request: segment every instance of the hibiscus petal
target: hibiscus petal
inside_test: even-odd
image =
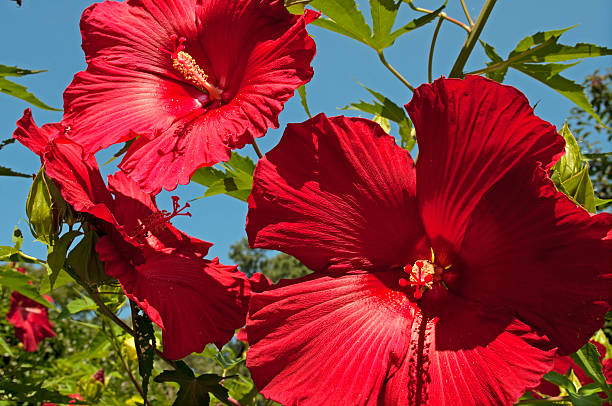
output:
[[[41,156],[44,149],[51,140],[61,135],[64,131],[64,127],[58,123],[45,124],[40,128],[36,125],[33,119],[30,108],[27,108],[24,112],[22,118],[17,121],[17,129],[13,132],[13,137],[36,154]]]
[[[221,265],[216,259],[211,261],[197,258],[191,258],[159,252],[148,257],[145,262],[130,269],[123,258],[117,254],[109,238],[101,238],[96,247],[101,260],[105,262],[107,274],[118,278],[127,296],[136,302],[163,331],[164,354],[171,359],[180,359],[193,352],[201,352],[208,343],[215,343],[219,348],[232,338],[234,331],[244,325],[248,304],[249,288],[246,276],[234,266]]]
[[[83,36],[83,49],[88,62],[95,58],[101,58],[114,65],[154,73],[167,74],[173,72],[171,59],[159,49],[159,47],[173,51],[172,34],[189,38],[197,37],[195,18],[196,1],[172,0],[159,1],[147,0],[130,0],[126,2],[101,2],[88,7],[83,13],[81,20],[81,29]]]
[[[247,365],[258,388],[263,395],[285,405],[337,405],[349,403],[353,405],[375,405],[388,371],[396,369],[406,352],[413,311],[404,294],[392,291],[387,285],[395,276],[395,272],[382,272],[375,275],[366,273],[338,276],[314,274],[294,281],[285,281],[262,293],[254,293],[251,300],[247,329],[249,344]]]
[[[519,318],[549,337],[559,347],[562,353],[572,353],[582,346],[603,323],[604,315],[612,300],[612,215],[606,213],[591,215],[557,191],[542,168],[517,168],[507,175],[484,196],[472,214],[457,263],[452,266],[445,278],[450,288],[466,298],[493,305],[505,306],[515,312]]]
[[[175,189],[178,184],[187,184],[193,174],[198,168],[229,160],[231,152],[227,144],[227,140],[233,131],[241,132],[244,125],[241,119],[233,115],[224,115],[228,105],[219,109],[213,110],[203,115],[196,113],[177,121],[167,130],[152,140],[142,138],[136,141],[130,148],[119,166],[125,172],[140,185],[143,190],[155,194],[163,188],[170,191]]]
[[[323,113],[302,124],[289,124],[279,144],[257,163],[247,219],[247,233],[252,246],[279,250],[294,256],[316,272],[329,269],[347,271],[355,269],[378,271],[401,266],[430,255],[416,208],[414,163],[408,153],[397,146],[392,138],[375,123],[363,119],[339,117],[328,118]]]
[[[73,81],[64,92],[64,101],[65,115],[61,123],[71,128],[66,136],[80,143],[87,154],[94,153],[113,144],[129,140],[135,137],[135,132],[153,137],[160,131],[166,131],[174,121],[197,110],[201,110],[202,104],[196,97],[201,93],[197,89],[188,87],[176,81],[143,71],[114,66],[99,58],[89,62],[87,70],[76,74]]]
[[[520,163],[540,161],[548,169],[563,151],[564,142],[552,125],[536,117],[526,98],[518,90],[478,76],[468,76],[464,79],[438,79],[434,83],[420,86],[406,108],[415,125],[419,148],[417,194],[421,213],[427,234],[441,263],[451,263],[459,248],[470,215],[485,192],[506,173]]]
[[[11,303],[9,311],[6,316],[7,320],[14,326],[16,338],[22,341],[25,350],[29,352],[33,352],[37,350],[39,344],[44,338],[57,336],[53,329],[53,324],[49,321],[47,311],[44,306],[21,294],[15,291],[11,295]]]
[[[146,193],[132,180],[119,171],[108,177],[108,187],[115,197],[115,210],[114,215],[121,227],[120,231],[125,239],[132,240],[131,232],[141,229],[142,225],[151,220],[159,219],[160,213],[151,195]],[[151,248],[155,250],[170,249],[184,255],[194,255],[198,257],[204,257],[213,244],[190,236],[173,227],[169,220],[146,230],[148,231],[147,244],[144,248]]]
[[[440,287],[443,291],[435,304],[435,317],[424,317],[419,311],[411,330],[411,346],[400,369],[389,377],[379,404],[408,405],[512,405],[525,391],[538,385],[542,376],[552,368],[555,349],[547,338],[535,334],[529,326],[513,318],[510,314],[463,300]]]
[[[116,223],[111,211],[114,205],[111,195],[105,185],[94,157],[84,158],[82,148],[74,142],[64,138],[57,138],[45,148],[43,157],[46,173],[55,183],[64,198],[76,211],[89,213],[112,224]]]

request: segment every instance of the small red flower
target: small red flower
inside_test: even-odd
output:
[[[288,13],[282,0],[170,0],[162,2],[150,0],[129,0],[125,2],[101,2],[86,9],[81,20],[83,47],[88,65],[86,71],[78,73],[64,94],[65,108],[64,125],[71,127],[67,136],[82,145],[87,155],[140,134],[119,166],[146,191],[156,193],[162,188],[173,190],[177,184],[186,184],[196,169],[230,159],[230,149],[240,148],[265,134],[269,127],[278,127],[278,115],[297,87],[309,81],[313,73],[310,63],[315,53],[314,41],[307,34],[305,26],[318,16],[313,11],[299,17]]]
[[[47,310],[45,306],[27,297],[16,291],[11,293],[11,303],[9,311],[6,316],[7,320],[14,325],[15,335],[23,344],[25,350],[29,352],[33,352],[37,350],[39,344],[44,338],[57,336],[53,329],[53,324],[49,320]],[[45,299],[51,302],[54,300],[50,297],[44,294]],[[25,268],[17,268],[18,271],[25,273]]]
[[[11,295],[11,305],[6,317],[9,322],[14,325],[15,331],[15,335],[23,344],[25,350],[29,352],[33,352],[37,350],[39,344],[44,338],[57,336],[53,329],[53,324],[49,320],[46,307],[39,303],[15,291]],[[51,297],[45,296],[47,300],[52,301]]]
[[[208,260],[204,258],[212,244],[186,235],[171,225],[170,221],[174,216],[188,215],[188,204],[181,207],[177,197],[173,197],[173,208],[171,212],[158,209],[151,195],[144,192],[121,171],[108,177],[108,187],[104,184],[94,156],[83,158],[82,148],[59,133],[49,135],[48,127],[44,126],[39,130],[27,109],[23,118],[18,121],[14,137],[41,156],[47,174],[56,184],[65,200],[78,212],[84,213],[86,219],[101,235],[96,248],[107,274],[119,280],[128,298],[135,301],[163,331],[164,355],[177,360],[193,352],[201,352],[208,342],[213,342],[220,347],[232,337],[236,329],[244,325],[248,303],[249,285],[246,276],[235,267],[220,264],[218,259]],[[43,139],[47,139],[47,145],[42,149]]]
[[[545,172],[563,152],[564,142],[553,126],[536,117],[526,98],[518,90],[472,75],[464,80],[444,78],[418,88],[407,109],[416,127],[419,151],[417,164],[378,125],[366,119],[318,116],[304,123],[289,125],[280,143],[257,164],[247,219],[247,232],[252,246],[283,251],[298,258],[316,273],[300,279],[284,281],[266,291],[253,293],[247,323],[249,350],[247,364],[261,394],[287,406],[331,404],[448,405],[510,405],[527,390],[537,386],[542,376],[552,368],[554,353],[569,354],[581,347],[601,325],[612,298],[612,215],[591,215],[557,191]]]

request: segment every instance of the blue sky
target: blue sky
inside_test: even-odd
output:
[[[48,72],[16,80],[25,85],[47,104],[61,109],[63,91],[76,72],[85,68],[78,23],[82,10],[94,2],[83,0],[25,0],[20,8],[12,1],[0,0],[0,64],[32,69],[47,69]],[[379,62],[374,52],[362,44],[316,27],[310,27],[309,32],[316,38],[317,52],[314,62],[315,76],[307,86],[311,113],[323,112],[329,115],[358,113],[337,110],[351,102],[371,99],[359,83],[381,92],[399,104],[409,102],[411,95]],[[587,42],[612,47],[612,27],[609,23],[612,7],[610,0],[591,0],[579,3],[568,0],[513,0],[498,2],[481,37],[505,56],[524,36],[545,30],[557,29],[580,24],[560,38],[563,43]],[[226,196],[215,196],[192,202],[192,218],[180,217],[173,221],[175,225],[192,235],[214,243],[210,253],[228,264],[227,252],[230,244],[245,236],[244,225],[247,208],[245,203]],[[31,181],[27,179],[0,177],[0,245],[11,245],[12,228],[17,225],[25,232],[24,252],[45,258],[46,246],[33,240],[27,229],[24,207]],[[403,36],[386,53],[387,59],[415,86],[427,81],[426,64],[434,23]],[[566,99],[532,79],[511,71],[504,82],[517,87],[526,94],[532,105],[537,102],[536,114],[560,128],[573,104]],[[448,74],[465,38],[464,30],[445,22],[440,32],[434,58],[434,77]],[[24,173],[35,173],[39,167],[39,158],[18,143],[0,150],[0,164]],[[289,101],[280,117],[281,129],[271,130],[258,142],[263,151],[271,149],[278,141],[287,122],[302,122],[307,118],[296,96]],[[16,122],[28,104],[0,93],[0,140],[11,137]],[[596,69],[602,70],[612,66],[612,57],[588,59],[563,74],[578,82]],[[38,125],[61,120],[61,113],[44,111],[33,107],[33,113]],[[185,199],[192,199],[203,194],[203,187],[196,185],[181,186],[174,193]],[[483,68],[486,58],[478,45],[465,67],[467,71]],[[446,13],[461,20],[465,19],[458,0],[450,0]],[[398,18],[398,25],[420,16],[406,6]],[[466,0],[473,19],[477,15],[485,0]],[[418,6],[434,9],[443,1],[414,0]],[[164,193],[157,199],[162,209],[170,206],[170,194]],[[361,9],[367,14],[368,1],[358,0]],[[248,146],[240,152],[255,157]],[[109,166],[103,169],[109,174],[115,170]]]

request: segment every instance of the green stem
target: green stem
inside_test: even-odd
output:
[[[460,0],[462,5],[462,7],[470,25],[470,27],[473,27],[474,23],[467,9],[467,7],[465,3],[465,0]]]
[[[415,89],[394,67],[389,64],[384,56],[383,51],[379,50],[377,53],[382,64],[392,73],[409,89],[410,89],[413,93]]]
[[[439,16],[448,21],[459,26],[465,30],[469,33],[472,29],[467,25],[461,22],[460,21],[449,16],[444,12],[440,12]],[[418,12],[429,14],[433,12],[433,10],[417,7],[412,4],[412,0],[402,0],[406,3],[414,10]]]
[[[536,405],[543,404],[541,405],[548,404],[554,404],[558,405],[571,404],[569,396],[558,396],[556,397],[552,397],[541,399],[535,399],[520,401],[514,404],[517,405]]]
[[[432,76],[432,71],[433,57],[435,46],[439,31],[443,21],[445,21],[441,18],[438,18],[438,21],[436,26],[434,32],[430,48],[428,64],[428,80],[430,84],[433,81]]]
[[[89,295],[92,299],[97,304],[99,309],[104,315],[130,335],[135,337],[135,331],[113,313],[103,302],[98,294],[98,292],[87,286],[83,284],[82,286],[86,289]],[[162,352],[157,348],[155,349],[156,354],[174,368],[177,369],[176,362],[164,356]]]
[[[468,35],[456,61],[449,75],[452,78],[458,78],[463,77],[463,69],[480,35],[497,0],[486,0],[478,18],[471,31]]]
[[[150,402],[149,402],[145,396],[142,388],[138,382],[135,378],[127,362],[121,353],[121,350],[116,342],[116,338],[113,331],[111,326],[110,330],[111,340],[110,340],[117,354],[122,362],[123,366],[132,382],[144,401],[146,406],[151,406]]]
[[[259,159],[260,159],[264,156],[263,155],[256,142],[255,139],[253,139],[252,144],[254,150]]]
[[[514,62],[519,60],[547,46],[556,41],[556,38],[553,37],[539,45],[535,47],[529,49],[505,61],[499,62],[491,65],[485,68],[483,68],[470,72],[465,74],[480,74],[488,72],[494,71],[508,67]]]

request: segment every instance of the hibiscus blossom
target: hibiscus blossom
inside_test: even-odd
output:
[[[125,2],[108,1],[92,5],[82,14],[81,29],[88,70],[77,74],[64,94],[65,114],[62,123],[71,128],[67,136],[78,142],[88,154],[140,135],[119,166],[147,192],[158,192],[162,187],[171,191],[179,184],[186,184],[196,169],[229,159],[231,149],[240,148],[265,134],[269,127],[278,127],[278,115],[297,87],[309,81],[313,73],[310,63],[315,53],[315,43],[308,35],[304,27],[318,15],[310,10],[303,16],[290,15],[281,0],[129,0]]]
[[[14,325],[15,335],[23,344],[25,350],[29,352],[33,352],[37,350],[39,344],[44,338],[57,336],[53,329],[53,325],[49,320],[47,310],[45,306],[27,297],[16,291],[11,293],[11,302],[9,311],[6,316],[7,320]],[[53,301],[51,297],[44,295],[45,299],[49,301]],[[18,271],[25,273],[25,268],[17,268]]]
[[[297,280],[287,280],[252,296],[247,323],[249,350],[247,364],[261,393],[285,405],[422,405],[510,405],[528,389],[536,387],[543,375],[552,368],[554,353],[568,354],[578,350],[601,325],[612,294],[612,215],[591,215],[556,190],[546,172],[562,153],[564,142],[553,126],[535,116],[525,97],[516,89],[471,75],[465,79],[441,79],[418,88],[407,108],[416,128],[419,151],[418,163],[376,124],[366,119],[317,116],[302,124],[289,125],[279,145],[258,162],[246,225],[251,246],[281,250],[296,257],[316,273]]]
[[[57,132],[57,125],[46,125],[39,129],[33,121],[30,113],[27,109],[13,136],[41,156],[47,174],[58,187],[66,201],[77,211],[86,214],[86,222],[93,226],[101,236],[97,244],[96,249],[108,275],[118,279],[128,297],[136,302],[163,331],[164,355],[177,360],[193,352],[201,352],[209,341],[221,346],[231,338],[235,330],[244,325],[248,302],[249,286],[245,275],[235,267],[220,264],[218,259],[208,260],[204,258],[212,244],[190,237],[169,224],[172,218],[181,215],[190,215],[186,211],[189,205],[180,207],[177,197],[173,197],[173,212],[158,209],[151,195],[145,193],[121,171],[108,177],[108,189],[102,178],[94,156],[84,159],[81,147]]]

